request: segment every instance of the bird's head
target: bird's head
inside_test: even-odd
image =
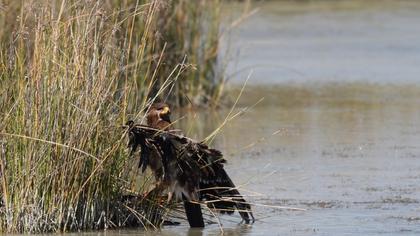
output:
[[[147,114],[147,122],[149,126],[154,126],[152,125],[159,121],[159,120],[163,120],[169,123],[171,123],[170,118],[170,114],[171,114],[169,106],[165,103],[155,103],[153,104],[152,104]]]

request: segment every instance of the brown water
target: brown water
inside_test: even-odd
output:
[[[234,180],[249,201],[255,203],[254,210],[257,220],[253,226],[239,225],[239,216],[221,217],[225,235],[420,235],[420,86],[420,2],[414,1],[305,1],[299,3],[272,1],[262,3],[260,12],[245,22],[233,36],[233,56],[238,49],[242,50],[228,71],[232,72],[245,67],[255,67],[250,84],[266,84],[270,87],[247,87],[235,111],[250,106],[264,96],[263,101],[228,123],[212,144],[224,152],[229,163],[226,167]],[[223,122],[228,110],[214,111],[201,111],[189,113],[177,125],[192,137],[203,138]],[[83,235],[221,235],[221,230],[217,224],[208,225],[204,230],[190,230],[185,221],[179,226],[164,227],[160,232],[137,229],[89,233]],[[236,82],[243,82],[249,69],[231,78]],[[294,211],[277,208],[281,206],[307,209],[305,211]],[[236,6],[229,6],[232,11]]]

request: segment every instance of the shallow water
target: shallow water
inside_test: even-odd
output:
[[[420,26],[420,1],[360,0],[349,1],[262,1],[254,4],[259,10],[256,14],[245,20],[230,33],[231,40],[225,40],[224,48],[229,47],[229,54],[233,63],[229,63],[228,72],[233,75],[231,81],[238,83],[244,82],[252,68],[253,72],[250,82],[255,84],[268,83],[306,83],[311,81],[322,82],[331,81],[338,82],[359,81],[381,83],[403,83],[420,82]],[[238,12],[239,5],[230,5],[226,12]]]
[[[340,85],[317,89],[301,87],[248,88],[243,97],[240,107],[255,103],[261,97],[265,97],[264,101],[237,118],[224,128],[215,145],[225,151],[229,162],[228,169],[237,184],[242,185],[243,190],[250,190],[258,193],[248,193],[248,199],[257,204],[304,208],[307,211],[290,211],[258,206],[255,209],[258,220],[252,227],[235,229],[236,225],[229,222],[225,227],[251,235],[314,235],[394,235],[398,234],[415,235],[420,233],[420,111],[418,107],[420,99],[420,89],[401,86],[394,86]],[[210,123],[215,119],[219,124],[223,119],[212,118],[207,114],[200,114],[197,123]],[[217,232],[217,226],[213,226],[209,232]],[[279,102],[287,99],[292,102],[286,103]],[[343,94],[352,94],[355,96],[343,96]],[[234,221],[239,222],[238,217]]]

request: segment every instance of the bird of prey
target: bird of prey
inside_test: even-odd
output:
[[[139,166],[143,173],[148,166],[151,169],[158,184],[158,188],[164,189],[168,189],[168,200],[174,196],[178,199],[183,199],[187,217],[191,227],[204,227],[204,223],[200,205],[196,202],[205,202],[208,207],[216,210],[224,214],[232,214],[237,210],[245,223],[255,222],[250,206],[241,195],[224,169],[223,164],[227,162],[220,151],[210,148],[202,142],[198,142],[173,132],[170,117],[170,110],[168,105],[164,103],[155,103],[149,109],[146,116],[148,126],[136,125],[130,120],[128,124],[129,128],[129,145],[133,154],[140,146],[140,159]]]

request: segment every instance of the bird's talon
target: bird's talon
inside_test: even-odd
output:
[[[170,202],[173,196],[173,192],[169,192],[168,194],[167,203],[171,203]]]

